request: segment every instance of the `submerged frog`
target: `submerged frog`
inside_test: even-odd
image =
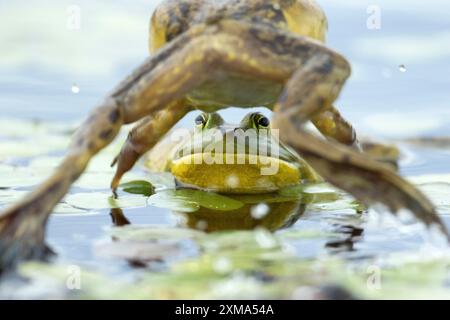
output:
[[[159,5],[151,19],[149,47],[152,55],[112,92],[92,113],[76,133],[67,155],[55,172],[33,192],[20,202],[4,210],[0,215],[0,268],[8,268],[21,259],[44,258],[49,251],[44,241],[45,225],[52,210],[68,191],[72,183],[83,173],[91,158],[114,139],[123,125],[140,121],[131,132],[120,154],[113,163],[117,163],[117,172],[111,184],[113,190],[117,188],[124,173],[131,169],[137,160],[157,143],[163,135],[187,113],[195,108],[210,112],[231,106],[244,108],[264,105],[273,111],[272,125],[280,130],[280,140],[293,149],[327,181],[352,194],[366,204],[381,202],[393,212],[406,208],[426,224],[436,224],[448,234],[431,203],[420,191],[400,177],[389,166],[371,159],[359,151],[357,139],[354,130],[333,105],[350,73],[350,67],[345,58],[324,45],[327,26],[325,14],[313,0],[166,0]],[[303,126],[310,120],[327,139],[322,139],[306,131]]]

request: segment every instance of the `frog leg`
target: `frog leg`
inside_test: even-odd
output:
[[[68,152],[54,173],[36,189],[19,202],[7,208],[0,213],[0,274],[14,265],[18,259],[26,258],[31,259],[48,258],[49,250],[44,241],[45,233],[45,227],[49,214],[57,203],[66,193],[70,186],[80,175],[86,167],[91,157],[110,142],[118,132],[123,121],[124,113],[117,101],[108,97],[90,116],[76,133]]]
[[[0,213],[0,273],[14,266],[18,261],[26,259],[44,259],[49,251],[44,241],[46,224],[50,213],[68,191],[73,182],[78,179],[87,166],[91,158],[110,143],[116,137],[122,125],[132,123],[148,116],[157,117],[157,113],[174,102],[184,98],[191,91],[215,75],[211,70],[215,69],[225,57],[228,48],[222,46],[223,37],[214,37],[218,32],[218,28],[213,26],[200,25],[179,36],[148,59],[115,89],[92,113],[76,132],[73,138],[73,142],[61,163],[49,177],[32,192],[19,202],[7,208]],[[161,126],[171,126],[173,122],[160,123]]]
[[[324,108],[329,107],[336,98],[349,72],[348,64],[342,57],[312,40],[265,28],[228,21],[206,25],[199,25],[179,36],[151,57],[130,76],[96,109],[75,134],[73,142],[61,164],[49,178],[21,201],[0,213],[0,271],[13,266],[20,259],[43,258],[48,251],[44,243],[45,226],[51,211],[67,192],[72,184],[84,171],[91,158],[114,139],[123,124],[132,123],[148,116],[154,116],[165,107],[182,98],[209,79],[218,75],[214,71],[228,71],[287,84],[285,89],[275,108],[275,123],[282,128],[281,139],[291,145],[327,180],[367,202],[382,202],[394,211],[403,208],[408,208],[426,223],[438,223],[444,228],[430,203],[417,189],[395,174],[392,170],[348,148],[322,140],[306,132],[301,125]]]
[[[448,232],[428,198],[414,186],[395,173],[389,165],[379,162],[351,147],[322,139],[304,130],[304,124],[324,111],[335,110],[332,106],[351,71],[349,64],[342,56],[314,40],[279,30],[274,30],[266,27],[232,21],[223,21],[217,25],[223,32],[209,39],[209,44],[226,52],[216,62],[222,69],[248,76],[283,83],[284,88],[273,109],[274,113],[273,122],[275,128],[281,128],[280,137],[283,142],[292,147],[326,180],[343,190],[348,192],[365,204],[382,203],[394,213],[407,208],[415,217],[427,225],[436,225],[450,239]],[[348,129],[347,136],[353,137],[353,129]]]
[[[356,133],[352,125],[348,121],[344,119],[340,113],[335,107],[331,105],[321,112],[311,118],[312,122],[319,131],[326,137],[334,141],[360,149],[360,145],[357,138]]]
[[[386,144],[378,142],[371,141],[367,141],[361,140],[361,147],[364,153],[370,156],[371,158],[389,165],[396,171],[399,169],[398,165],[401,155],[400,149],[396,146],[392,144]]]
[[[123,175],[130,170],[141,156],[152,148],[159,140],[165,134],[187,113],[193,109],[189,106],[184,99],[169,104],[166,108],[156,113],[156,116],[148,116],[141,120],[130,132],[125,143],[117,157],[113,160],[112,165],[113,167],[117,162],[117,169],[111,183],[111,189],[115,192]]]
[[[292,74],[274,108],[274,127],[281,128],[280,137],[283,142],[292,147],[326,180],[338,187],[348,192],[365,204],[380,203],[385,204],[394,214],[405,208],[413,213],[418,219],[427,225],[435,225],[449,238],[448,231],[436,212],[433,205],[424,194],[411,184],[395,173],[390,166],[379,162],[342,144],[337,144],[317,137],[304,129],[304,124],[325,110],[330,110],[332,103],[336,100],[345,81],[350,74],[350,67],[348,63],[342,56],[315,42],[300,38],[296,40],[286,36],[286,42],[297,43],[303,50],[295,52],[296,45],[286,46],[286,55],[291,55],[299,60],[298,67]]]
[[[352,125],[342,117],[338,110],[333,105],[324,111],[319,113],[311,119],[312,122],[319,131],[326,137],[332,141],[336,141],[343,144],[351,146],[358,150],[362,151],[373,159],[391,165],[393,169],[397,170],[400,153],[399,149],[393,145],[387,145],[379,143],[367,141],[359,141]]]

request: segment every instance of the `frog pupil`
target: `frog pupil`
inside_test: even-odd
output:
[[[263,127],[268,127],[270,123],[269,119],[268,118],[263,116],[264,117],[262,117],[258,120],[258,124]]]

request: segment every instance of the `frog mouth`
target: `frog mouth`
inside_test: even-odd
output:
[[[240,128],[233,128],[235,129],[219,130],[210,129],[209,134],[192,139],[182,147],[175,152],[173,159],[176,161],[181,159],[185,160],[196,159],[196,160],[203,159],[199,162],[213,163],[210,159],[216,159],[215,163],[220,164],[223,156],[223,163],[230,164],[242,164],[242,159],[250,160],[250,163],[254,163],[257,158],[261,157],[262,161],[268,161],[269,158],[280,159],[291,163],[294,158],[291,153],[281,147],[279,141],[275,140],[272,136],[259,135],[257,134],[246,139],[240,140],[240,136],[234,130]],[[216,140],[212,139],[215,131],[219,135],[215,137]]]
[[[183,185],[201,189],[224,193],[258,193],[273,192],[287,186],[298,184],[301,179],[300,171],[295,165],[281,159],[274,157],[258,155],[229,153],[216,154],[210,159],[211,155],[206,153],[195,153],[184,156],[173,161],[171,165],[171,172],[180,184]]]

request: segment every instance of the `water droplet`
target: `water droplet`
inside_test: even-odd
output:
[[[214,261],[213,268],[217,273],[223,274],[230,273],[228,272],[232,271],[232,265],[231,261],[228,258],[222,257],[218,258]]]
[[[80,91],[80,89],[78,85],[74,83],[75,84],[72,84],[71,90],[74,94],[78,94]]]
[[[406,66],[402,64],[402,65],[399,66],[399,71],[403,73],[407,71]]]
[[[226,181],[225,182],[228,187],[233,188],[237,188],[239,185],[240,184],[239,177],[238,177],[235,175],[229,175],[226,179]]]
[[[251,211],[251,216],[255,219],[261,219],[265,217],[269,212],[270,211],[270,207],[266,204],[265,203],[261,203],[251,207],[250,213]]]
[[[277,242],[273,235],[267,229],[261,228],[257,228],[255,231],[255,239],[259,246],[264,249],[270,249],[276,247],[277,243]]]

